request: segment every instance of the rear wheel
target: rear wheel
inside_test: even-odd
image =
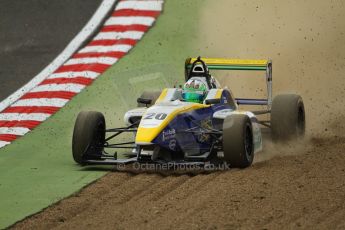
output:
[[[299,95],[291,94],[282,94],[275,97],[272,103],[271,114],[271,125],[272,139],[276,141],[279,140],[288,140],[302,138],[305,132],[305,115],[304,104],[302,99]]]
[[[223,142],[224,160],[232,167],[244,168],[249,166],[252,164],[254,157],[254,146],[253,141],[252,126],[251,121],[249,117],[243,114],[234,114],[225,118],[223,125]]]
[[[147,105],[147,107],[149,107],[155,104],[156,101],[159,97],[161,93],[160,91],[145,91],[141,94],[140,98],[146,99],[150,99],[152,100],[150,104]],[[146,104],[140,103],[138,103],[138,107],[146,107]]]
[[[75,161],[79,164],[84,165],[87,159],[99,159],[101,156],[105,139],[105,130],[106,126],[104,117],[102,113],[93,111],[83,111],[78,114],[75,124],[73,133],[72,146],[72,154]]]

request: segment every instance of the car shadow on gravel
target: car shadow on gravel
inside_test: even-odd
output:
[[[171,169],[165,168],[163,169],[156,165],[152,164],[151,163],[149,167],[146,163],[145,166],[140,168],[139,164],[134,165],[132,164],[128,164],[130,165],[121,166],[121,168],[117,168],[116,166],[86,166],[80,169],[82,171],[102,171],[112,173],[119,173],[117,172],[127,173],[132,175],[145,174],[156,174],[162,176],[166,176],[177,175],[175,176],[184,175],[191,176],[202,175],[206,175],[218,172],[225,171],[234,171],[238,169],[234,169],[228,168],[226,169],[222,168],[204,169],[200,167],[198,168]]]

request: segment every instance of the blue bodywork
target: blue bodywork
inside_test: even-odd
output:
[[[214,130],[217,122],[213,118],[213,114],[219,110],[228,109],[234,109],[227,103],[230,99],[230,94],[228,90],[223,90],[221,97],[221,102],[206,108],[203,108],[177,115],[163,130],[152,142],[170,151],[187,153],[189,155],[199,155],[206,152],[210,150],[212,143],[212,141],[209,134],[205,134],[205,130]]]

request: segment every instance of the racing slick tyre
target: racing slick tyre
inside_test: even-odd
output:
[[[251,165],[253,161],[254,157],[254,147],[252,129],[252,124],[250,119],[247,115],[241,114],[234,114],[225,118],[223,125],[223,141],[224,161],[232,167],[241,168],[245,168]]]
[[[303,138],[305,131],[305,113],[303,101],[301,96],[293,94],[282,94],[275,97],[272,103],[271,112],[271,127],[272,139],[275,141],[291,140],[294,139]]]
[[[145,91],[141,94],[140,98],[149,99],[151,99],[152,100],[150,104],[147,105],[142,103],[138,103],[138,107],[149,107],[155,104],[156,101],[159,97],[161,93],[161,91]]]
[[[75,124],[73,133],[72,146],[72,152],[74,160],[80,165],[84,165],[88,159],[99,159],[102,153],[105,140],[105,130],[106,126],[104,117],[102,113],[93,111],[83,111],[78,114]]]

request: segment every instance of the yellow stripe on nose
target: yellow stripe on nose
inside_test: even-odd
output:
[[[178,108],[177,108],[169,114],[167,116],[157,127],[142,127],[142,124],[140,123],[137,131],[136,138],[135,142],[138,144],[150,144],[177,115],[181,114],[195,110],[209,107],[210,105],[195,103],[196,104],[191,104]],[[145,115],[144,113],[143,118]]]

